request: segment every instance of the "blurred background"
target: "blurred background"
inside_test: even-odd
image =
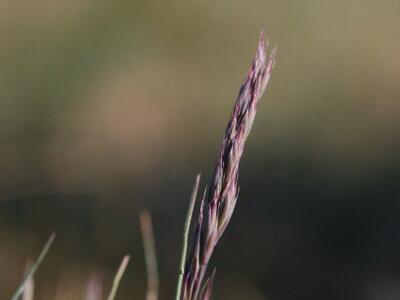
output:
[[[200,1],[50,0],[28,1],[1,0],[0,8],[0,299],[9,299],[23,276],[27,261],[36,257],[52,231],[57,231],[57,240],[36,276],[36,299],[82,299],[90,278],[101,277],[106,294],[123,255],[129,253],[132,259],[116,299],[145,299],[146,275],[138,215],[145,208],[152,212],[160,273],[160,299],[172,299],[176,282],[184,219],[195,175],[202,172],[202,188],[208,182],[234,101],[254,55],[260,29],[265,28],[271,44],[278,46],[278,61],[268,89],[262,100],[241,164],[239,201],[230,225],[217,248],[211,264],[217,268],[213,299],[292,299],[350,299],[383,300],[400,298],[400,86],[400,3],[396,1],[320,1],[316,0]]]

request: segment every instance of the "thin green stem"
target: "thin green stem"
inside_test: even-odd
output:
[[[182,287],[184,271],[186,261],[187,251],[188,238],[190,229],[191,221],[196,200],[201,175],[198,174],[195,181],[192,192],[188,209],[185,221],[183,235],[182,251],[180,263],[179,274],[176,292],[175,300],[180,300],[181,296]]]
[[[157,260],[155,246],[153,230],[151,214],[147,210],[140,212],[140,224],[142,233],[144,250],[146,267],[147,273],[147,291],[146,300],[158,300],[158,288],[159,282]]]
[[[120,282],[128,264],[130,259],[130,257],[129,255],[125,255],[123,259],[115,276],[114,279],[112,288],[108,297],[107,300],[112,300],[114,299],[119,286]]]
[[[30,276],[28,280],[26,282],[24,286],[23,294],[22,295],[21,300],[33,300],[34,298],[34,288],[35,284],[34,281],[33,276]],[[26,270],[29,270],[31,267],[31,263],[28,263],[27,266]]]
[[[25,275],[20,285],[15,293],[11,299],[12,300],[18,300],[24,291],[26,284],[33,276],[41,263],[47,254],[57,234],[53,233],[52,233],[49,238],[42,250],[38,258],[31,268]]]

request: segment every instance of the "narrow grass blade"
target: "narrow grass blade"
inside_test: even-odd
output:
[[[33,300],[34,296],[34,281],[33,276],[30,276],[25,285],[22,297],[22,300]],[[27,269],[28,270],[31,268],[32,264],[28,262],[26,270]]]
[[[185,221],[183,235],[182,251],[180,264],[178,280],[175,300],[180,300],[181,295],[183,278],[185,265],[186,261],[187,253],[188,238],[190,229],[191,221],[196,200],[201,176],[202,175],[198,174],[195,181],[192,192],[188,209]]]
[[[143,240],[145,259],[147,274],[147,289],[146,300],[158,300],[158,288],[159,282],[157,262],[153,230],[151,215],[148,211],[144,211],[140,213],[140,224]]]
[[[87,300],[98,300],[103,299],[102,294],[103,296],[103,276],[101,273],[95,272],[90,276],[86,289],[86,291],[84,299]]]
[[[31,268],[25,275],[20,285],[11,299],[12,300],[18,300],[19,298],[23,293],[25,289],[27,284],[31,279],[47,254],[57,234],[53,233],[52,233],[49,238],[42,250],[38,258]]]
[[[125,255],[123,259],[115,276],[114,279],[112,288],[108,297],[107,300],[112,300],[114,299],[119,286],[121,280],[125,272],[125,271],[130,259],[130,257],[129,255]]]

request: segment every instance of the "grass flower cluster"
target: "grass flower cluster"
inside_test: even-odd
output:
[[[209,262],[217,244],[229,223],[236,205],[239,193],[238,177],[240,161],[245,147],[245,143],[253,124],[257,109],[257,105],[267,86],[275,63],[276,49],[273,49],[267,59],[267,48],[264,33],[261,32],[256,54],[250,69],[241,87],[225,132],[215,168],[209,186],[205,189],[201,199],[194,232],[190,236],[190,231],[200,180],[200,174],[196,178],[184,227],[182,255],[175,300],[210,300],[215,272],[204,282]],[[158,275],[151,216],[148,212],[143,212],[140,216],[140,222],[143,238],[148,279],[148,290],[146,298],[152,300],[158,300]],[[11,300],[26,299],[33,300],[34,274],[45,257],[54,241],[56,234],[52,234],[44,247],[37,260],[26,274]],[[130,258],[127,254],[123,259],[114,279],[113,284],[107,298],[109,300],[113,300],[116,296],[119,284],[127,267]],[[94,295],[101,295],[102,286],[96,285],[96,289],[88,288],[94,292],[87,295],[87,299],[96,300]],[[188,243],[190,248],[188,253]]]

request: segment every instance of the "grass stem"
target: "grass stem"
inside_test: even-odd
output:
[[[187,213],[184,226],[183,236],[182,251],[180,263],[179,273],[175,300],[180,300],[182,288],[183,277],[187,254],[187,249],[188,239],[193,212],[197,196],[198,189],[201,176],[202,175],[198,174],[195,181],[193,188]]]
[[[147,274],[147,291],[146,300],[158,300],[158,290],[159,280],[157,262],[153,230],[151,215],[148,211],[144,210],[140,215],[140,224],[143,240],[145,258]]]
[[[130,259],[130,257],[129,255],[125,255],[123,259],[115,276],[114,279],[112,288],[108,297],[107,300],[112,300],[114,299],[119,286],[121,280],[125,272],[125,271]]]
[[[27,285],[30,281],[38,268],[47,254],[57,234],[53,233],[52,233],[49,238],[42,250],[38,258],[31,268],[25,275],[20,285],[11,299],[12,300],[18,300],[19,298],[23,293]]]

